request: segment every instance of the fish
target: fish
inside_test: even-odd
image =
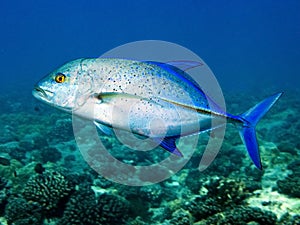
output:
[[[181,137],[199,134],[224,126],[228,122],[233,123],[238,128],[240,136],[252,161],[257,168],[261,170],[262,166],[255,129],[257,124],[275,103],[283,93],[280,92],[266,98],[242,114],[234,115],[226,112],[208,96],[204,92],[200,86],[188,73],[189,69],[204,65],[200,62],[186,61],[182,60],[167,62],[143,61],[115,58],[81,58],[66,63],[43,78],[35,85],[32,92],[34,97],[43,102],[66,112],[93,121],[100,131],[108,135],[113,135],[113,129],[126,131],[150,139],[164,149],[180,157],[184,156],[176,145],[176,141]],[[212,126],[212,120],[219,122]]]

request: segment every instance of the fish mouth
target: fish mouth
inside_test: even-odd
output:
[[[47,91],[38,86],[35,86],[33,91],[32,92],[33,96],[37,98],[38,99],[45,100],[43,101],[49,102],[50,98],[49,100],[49,93],[50,95],[54,93],[53,92]]]
[[[33,96],[39,100],[40,100],[47,104],[51,106],[67,112],[72,112],[72,108],[70,107],[60,106],[53,103],[52,98],[54,94],[53,92],[46,90],[38,86],[35,86],[32,92]]]

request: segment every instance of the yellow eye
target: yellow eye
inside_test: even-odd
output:
[[[55,80],[57,83],[61,83],[65,82],[66,76],[64,74],[60,73],[58,73],[55,78]]]

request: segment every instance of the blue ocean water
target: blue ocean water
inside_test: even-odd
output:
[[[189,48],[205,60],[214,72],[222,86],[233,89],[260,85],[290,85],[294,87],[299,83],[298,75],[300,70],[298,61],[299,57],[300,21],[298,12],[300,1],[254,1],[250,3],[243,1],[163,1],[76,1],[55,1],[39,2],[31,1],[1,1],[1,35],[0,37],[2,74],[1,89],[22,83],[30,85],[57,66],[72,59],[83,57],[96,57],[115,47],[128,42],[151,39],[163,40],[173,42]]]
[[[0,139],[0,224],[25,224],[28,218],[27,224],[47,224],[46,218],[57,224],[118,224],[113,218],[120,218],[119,224],[210,224],[223,223],[240,224],[252,221],[262,224],[299,224],[300,216],[299,152],[300,148],[299,132],[300,126],[297,116],[300,111],[299,95],[300,73],[300,1],[295,0],[281,1],[222,1],[172,0],[108,1],[68,1],[18,1],[0,1],[0,63],[1,67],[0,78],[0,130],[3,135]],[[75,145],[70,116],[40,103],[32,96],[31,92],[36,82],[62,64],[74,59],[84,57],[97,57],[113,48],[126,43],[141,40],[160,40],[172,42],[190,49],[202,58],[212,70],[224,92],[228,110],[233,113],[242,113],[264,98],[282,90],[284,95],[258,127],[258,137],[261,148],[264,172],[257,171],[251,164],[236,131],[232,129],[227,131],[220,155],[205,173],[200,173],[197,168],[207,140],[206,136],[195,152],[199,155],[194,156],[183,171],[163,183],[139,188],[122,186],[108,181],[91,170]],[[103,141],[113,149],[111,153],[119,159],[123,157],[121,149],[128,153],[127,163],[140,160],[142,165],[160,159],[157,155],[160,150],[147,159],[143,154],[134,156],[118,142],[105,136]],[[40,184],[50,179],[48,189],[53,193],[59,188],[59,197],[42,189]],[[86,219],[97,218],[99,214],[108,221]],[[107,205],[111,206],[109,213],[102,209]],[[219,213],[223,213],[228,220],[221,220]],[[245,220],[238,215],[247,215]],[[71,203],[82,202],[82,206]],[[20,217],[14,212],[22,212]],[[17,205],[26,206],[18,209]],[[165,158],[168,153],[162,153]],[[103,201],[98,201],[99,195]],[[38,195],[35,191],[40,188]]]

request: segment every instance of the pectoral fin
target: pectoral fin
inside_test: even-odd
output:
[[[143,97],[138,95],[121,92],[100,92],[102,93],[98,93],[94,94],[94,96],[99,102],[99,104],[106,103],[108,103],[120,100],[132,100],[141,101],[139,100],[150,102],[150,103],[160,105],[159,103],[151,99]]]
[[[112,128],[102,124],[95,121],[94,122],[94,123],[99,130],[105,134],[110,136],[114,133],[113,132]]]

